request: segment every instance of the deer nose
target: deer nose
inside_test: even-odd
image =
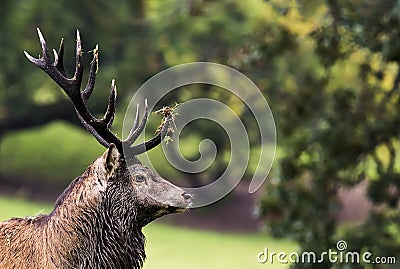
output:
[[[189,193],[185,192],[181,195],[187,200],[191,200],[192,198],[192,197]]]

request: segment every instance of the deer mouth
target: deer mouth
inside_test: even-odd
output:
[[[186,211],[190,208],[192,207],[192,195],[186,192],[182,192],[177,195],[174,194],[168,199],[162,203],[162,207],[163,207],[167,214],[176,213],[182,213]]]
[[[178,203],[175,205],[167,205],[167,210],[171,213],[182,213],[188,210],[193,205],[192,200],[192,196],[186,192],[182,194],[182,195],[184,199],[182,202]]]
[[[182,207],[168,206],[167,208],[170,213],[182,213],[188,210],[190,208],[188,207]]]

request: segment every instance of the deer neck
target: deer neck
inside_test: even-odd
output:
[[[133,221],[125,220],[121,217],[116,221],[112,211],[107,203],[106,199],[96,198],[98,199],[83,199],[88,197],[84,193],[80,193],[80,189],[86,188],[79,188],[80,181],[78,177],[60,197],[53,212],[49,215],[45,237],[54,239],[47,241],[53,245],[48,246],[49,252],[52,252],[53,256],[58,256],[61,263],[58,268],[141,268],[145,258],[144,246],[145,242],[145,238],[141,230]],[[64,263],[69,266],[63,267]]]

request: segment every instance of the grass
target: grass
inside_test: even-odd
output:
[[[202,231],[176,227],[172,227],[157,223],[152,223],[143,229],[147,239],[146,253],[148,257],[144,265],[144,269],[154,269],[158,268],[171,269],[189,268],[193,269],[216,268],[222,269],[241,268],[251,269],[264,268],[275,268],[279,269],[288,268],[288,265],[276,264],[258,264],[256,255],[266,247],[275,252],[283,251],[288,252],[294,251],[296,248],[295,244],[287,241],[273,239],[261,233],[243,234],[225,234],[209,231]],[[8,219],[12,217],[32,216],[41,213],[47,213],[51,211],[52,205],[40,203],[35,203],[16,198],[0,196],[0,221]]]
[[[279,269],[288,268],[288,265],[278,264],[260,264],[257,260],[257,254],[262,251],[267,247],[271,251],[279,252],[284,251],[288,253],[296,250],[296,246],[292,243],[287,241],[273,239],[261,233],[247,234],[224,234],[215,232],[194,230],[180,228],[161,225],[156,223],[148,226],[144,230],[147,240],[147,252],[148,258],[143,269],[153,269],[160,268],[167,269],[188,268],[193,269],[216,268],[222,269],[241,268],[251,269],[264,268],[275,268]]]

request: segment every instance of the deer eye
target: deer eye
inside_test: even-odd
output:
[[[143,175],[136,175],[135,177],[135,181],[141,183],[139,182],[144,182],[146,179],[147,178]]]

